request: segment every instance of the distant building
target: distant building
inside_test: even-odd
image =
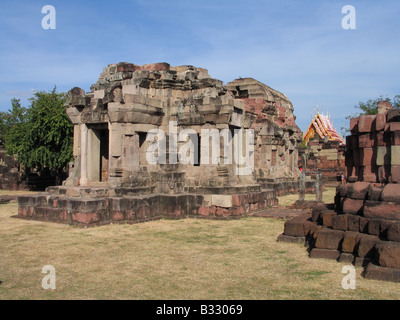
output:
[[[345,173],[345,141],[337,132],[333,126],[328,116],[323,115],[318,112],[312,120],[306,132],[303,137],[303,141],[299,149],[299,167],[306,171],[313,173],[321,172],[326,182],[339,182]]]
[[[303,137],[303,141],[304,141],[308,144],[310,140],[316,140],[325,142],[328,141],[336,141],[343,145],[345,144],[344,139],[337,133],[332,124],[328,116],[323,115],[318,112],[315,116]],[[317,134],[317,136],[314,135]]]

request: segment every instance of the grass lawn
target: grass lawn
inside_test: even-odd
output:
[[[275,240],[283,230],[284,221],[265,218],[245,218],[240,220],[220,221],[194,219],[172,220],[161,220],[138,224],[116,224],[87,229],[66,225],[10,218],[17,213],[17,203],[0,204],[0,299],[251,299],[398,299],[400,295],[400,284],[370,280],[361,277],[361,269],[357,269],[356,290],[344,290],[340,284],[344,276],[341,271],[345,264],[327,260],[310,259],[304,246],[299,244],[279,243]],[[42,289],[42,267],[50,264],[56,269],[56,290]]]

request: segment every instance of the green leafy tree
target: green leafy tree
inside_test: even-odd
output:
[[[24,107],[21,106],[19,99],[12,99],[11,102],[12,106],[11,111],[9,108],[8,112],[1,112],[0,117],[1,121],[0,128],[5,147],[8,153],[14,155],[19,155],[22,151],[22,147],[26,138],[26,134],[28,118],[28,110]]]
[[[55,88],[51,91],[38,91],[34,93],[33,97],[29,99],[31,103],[28,109],[21,107],[19,100],[12,99],[12,109],[7,113],[1,114],[1,129],[4,130],[4,137],[5,147],[8,153],[16,155],[19,162],[29,168],[37,168],[40,172],[44,169],[54,170],[58,176],[72,159],[73,131],[73,126],[68,117],[65,111],[64,105],[65,101],[65,93],[58,93]]]
[[[381,101],[387,101],[391,102],[394,108],[399,108],[400,106],[400,95],[396,95],[393,100],[387,97],[380,96],[379,98],[375,99],[369,99],[368,101],[364,102],[359,102],[358,106],[354,107],[362,111],[358,114],[369,115],[373,115],[378,113],[378,103]]]
[[[393,99],[388,98],[387,96],[385,97],[381,95],[381,96],[375,99],[370,99],[365,102],[359,102],[359,104],[355,106],[355,109],[357,109],[357,112],[353,114],[346,117],[347,121],[348,119],[357,117],[360,115],[374,115],[378,113],[378,103],[381,101],[389,101],[395,109],[396,108],[400,108],[400,95],[396,95]],[[350,131],[348,127],[342,127],[341,132],[343,136],[346,136],[349,132]]]

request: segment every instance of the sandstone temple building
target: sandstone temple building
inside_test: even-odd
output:
[[[224,85],[222,81],[210,77],[207,70],[190,66],[173,67],[165,62],[140,66],[132,63],[120,63],[107,66],[89,92],[76,87],[67,93],[66,111],[74,126],[73,163],[70,168],[70,174],[61,187],[49,187],[46,194],[19,198],[19,216],[79,224],[97,224],[115,221],[141,221],[164,216],[213,216],[217,217],[238,216],[261,209],[276,203],[276,193],[297,188],[297,180],[299,175],[297,147],[302,138],[293,113],[293,105],[285,95],[252,78],[241,78]]]

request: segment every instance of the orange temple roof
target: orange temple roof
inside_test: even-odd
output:
[[[328,116],[325,116],[319,113],[317,113],[303,137],[303,140],[308,143],[310,139],[314,138],[316,132],[322,140],[328,137],[329,141],[338,141],[342,144],[345,144],[345,142],[341,136],[337,133],[332,124]]]

